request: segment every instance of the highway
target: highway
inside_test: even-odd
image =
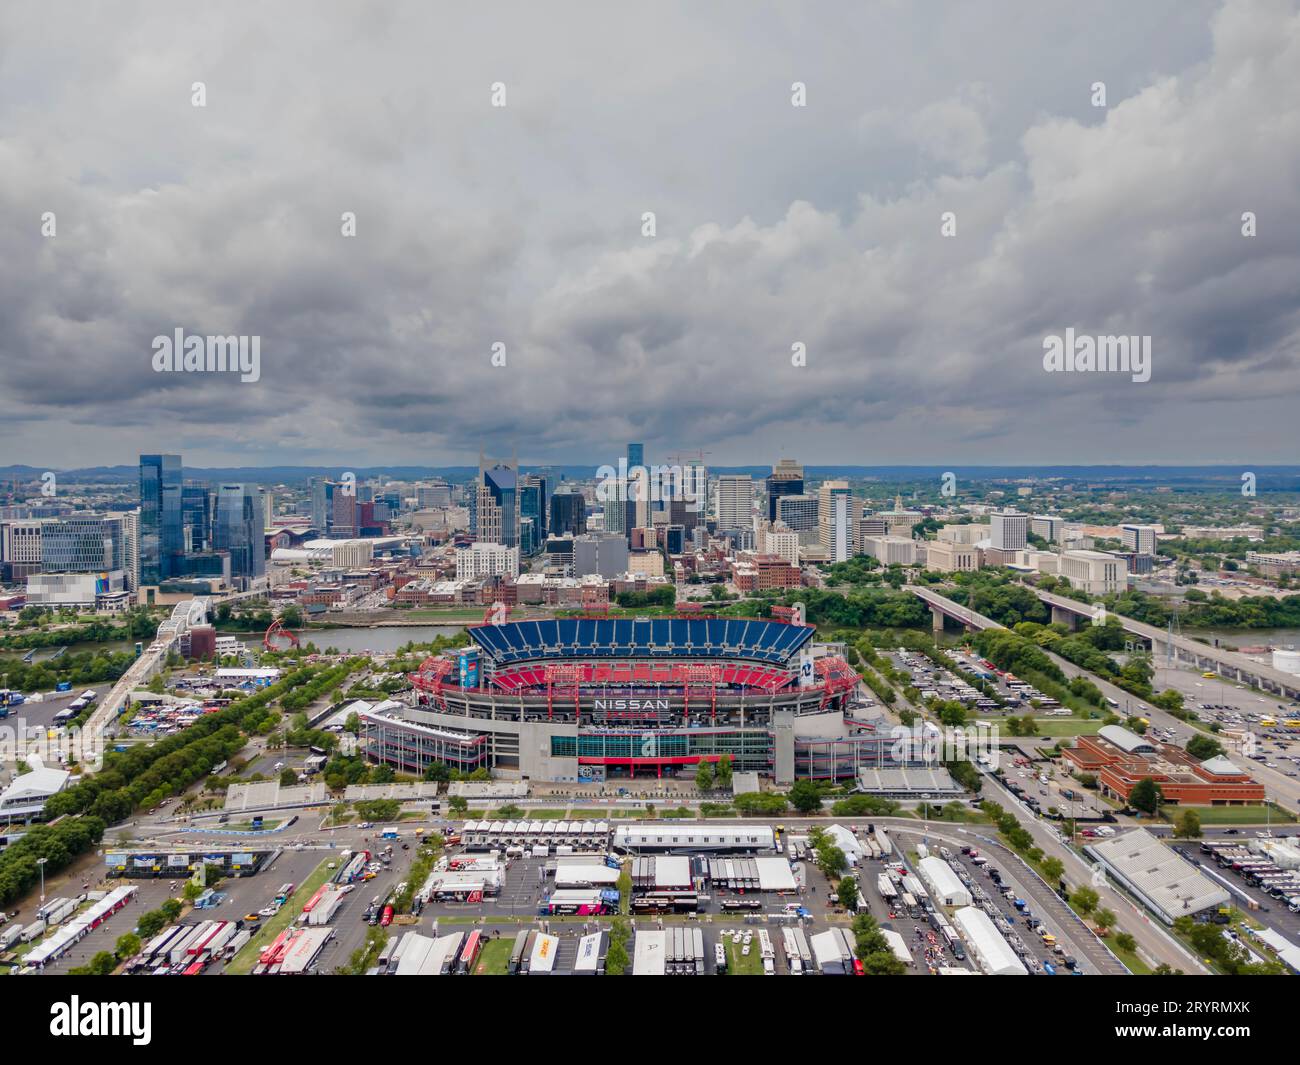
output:
[[[1136,712],[1139,704],[1141,714],[1160,728],[1173,728],[1180,743],[1193,733],[1193,726],[1115,686],[1103,678],[1080,668],[1060,657],[1049,653],[1052,659],[1068,677],[1084,676],[1095,684],[1105,697],[1113,699],[1121,708],[1130,707]],[[1293,810],[1300,808],[1300,778],[1291,778],[1281,771],[1256,762],[1249,767],[1252,775],[1265,786],[1274,801],[1279,801]],[[914,593],[934,609],[975,628],[1003,628],[1000,624],[949,599],[931,589],[913,586]],[[1071,612],[1091,618],[1091,606],[1047,593],[1038,593],[1045,603],[1071,603]],[[1165,638],[1167,633],[1133,621],[1136,626]],[[1260,704],[1263,711],[1275,709],[1276,704],[1264,702]],[[1194,674],[1184,673],[1188,680],[1194,682]],[[1213,650],[1198,644],[1201,651]],[[1252,698],[1261,698],[1254,693],[1250,693]]]
[[[1107,617],[1116,617],[1125,630],[1146,640],[1158,654],[1172,645],[1176,659],[1189,662],[1198,669],[1212,669],[1217,672],[1227,672],[1229,677],[1288,698],[1300,700],[1300,677],[1254,661],[1244,655],[1207,645],[1182,635],[1170,635],[1167,631],[1111,612]],[[1064,610],[1077,616],[1092,617],[1095,606],[1027,586],[1033,590],[1040,600],[1058,610]]]

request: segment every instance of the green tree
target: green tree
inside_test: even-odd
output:
[[[1200,733],[1196,733],[1189,738],[1184,746],[1188,754],[1201,762],[1223,754],[1225,749],[1218,740]]]
[[[716,781],[718,789],[729,790],[732,786],[733,773],[734,769],[732,759],[729,754],[723,754],[715,766]]]
[[[713,770],[710,764],[706,761],[702,761],[698,764],[695,776],[695,782],[697,789],[701,792],[707,793],[713,789],[715,783]]]
[[[1115,943],[1118,949],[1125,952],[1131,953],[1136,950],[1136,941],[1132,934],[1127,932],[1119,932],[1115,938]]]
[[[118,958],[124,960],[135,955],[140,951],[142,944],[141,938],[133,933],[125,933],[116,940],[115,953]]]
[[[1183,811],[1177,819],[1175,826],[1175,835],[1182,838],[1191,839],[1200,839],[1203,834],[1199,814],[1194,810],[1189,809]]]
[[[155,910],[144,913],[137,922],[137,927],[141,936],[151,938],[158,934],[167,923],[166,919],[163,914]]]
[[[281,787],[290,787],[296,785],[297,781],[297,773],[292,769],[287,767],[280,773],[279,782]]]
[[[449,798],[448,803],[451,812],[462,816],[468,808],[468,801],[462,796],[453,796]]]
[[[1099,904],[1100,897],[1097,891],[1090,887],[1082,886],[1075,889],[1070,897],[1070,901],[1076,910],[1085,917],[1092,913]]]
[[[424,781],[429,782],[445,783],[451,780],[451,770],[443,761],[434,761],[429,764],[424,773]]]
[[[1129,804],[1134,808],[1153,817],[1158,813],[1163,797],[1162,790],[1159,785],[1153,778],[1145,777],[1138,781],[1131,790],[1129,797]]]
[[[111,975],[118,963],[116,957],[109,951],[99,951],[91,958],[88,964],[88,968],[91,975]]]
[[[845,910],[852,911],[856,909],[858,890],[858,884],[856,878],[852,876],[844,876],[839,881],[836,891],[838,902]]]
[[[820,791],[813,781],[806,779],[798,779],[791,787],[789,793],[789,801],[799,812],[807,814],[821,811],[822,805],[822,799]]]

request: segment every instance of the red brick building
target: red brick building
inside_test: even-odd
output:
[[[1180,747],[1150,741],[1126,729],[1113,725],[1103,727],[1096,736],[1079,736],[1073,746],[1064,750],[1063,755],[1079,772],[1094,774],[1103,793],[1127,802],[1132,790],[1141,779],[1151,778],[1160,786],[1166,802],[1193,805],[1239,805],[1264,803],[1266,789],[1223,755],[1199,762]]]

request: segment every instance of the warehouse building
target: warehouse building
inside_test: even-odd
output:
[[[624,852],[671,851],[774,851],[776,846],[772,826],[752,825],[722,825],[697,822],[691,823],[620,825],[615,829],[613,847]]]
[[[1084,852],[1102,863],[1106,870],[1165,923],[1172,924],[1175,919],[1227,904],[1230,900],[1229,893],[1203,875],[1191,864],[1162,844],[1159,839],[1145,829],[1138,828],[1108,840],[1086,846]]]

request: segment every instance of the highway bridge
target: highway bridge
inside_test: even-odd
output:
[[[161,671],[170,652],[178,646],[182,635],[194,626],[206,623],[209,617],[210,601],[206,599],[191,599],[176,605],[170,617],[159,626],[155,639],[130,666],[101,701],[84,726],[83,732],[96,739],[101,738],[105,730],[117,717],[131,693]]]
[[[1197,670],[1214,672],[1223,677],[1253,686],[1282,697],[1300,700],[1300,677],[1254,661],[1242,654],[1206,645],[1196,640],[1116,614],[1111,613],[1127,632],[1149,644],[1157,656],[1170,655],[1175,662],[1193,664]],[[1077,621],[1080,617],[1092,619],[1097,606],[1033,588],[1040,600],[1052,607],[1053,620]]]
[[[1149,644],[1157,656],[1172,654],[1174,662],[1191,664],[1200,671],[1212,671],[1225,678],[1247,684],[1282,697],[1300,701],[1300,677],[1254,661],[1244,655],[1207,645],[1181,635],[1171,635],[1165,630],[1110,612],[1104,616],[1115,618],[1125,631]],[[1002,627],[991,619],[952,600],[928,587],[916,585],[909,589],[930,606],[936,631],[941,630],[945,618],[952,618],[970,630]],[[1098,606],[1027,586],[1052,610],[1052,621],[1074,626],[1082,618],[1090,622],[1097,616]]]

